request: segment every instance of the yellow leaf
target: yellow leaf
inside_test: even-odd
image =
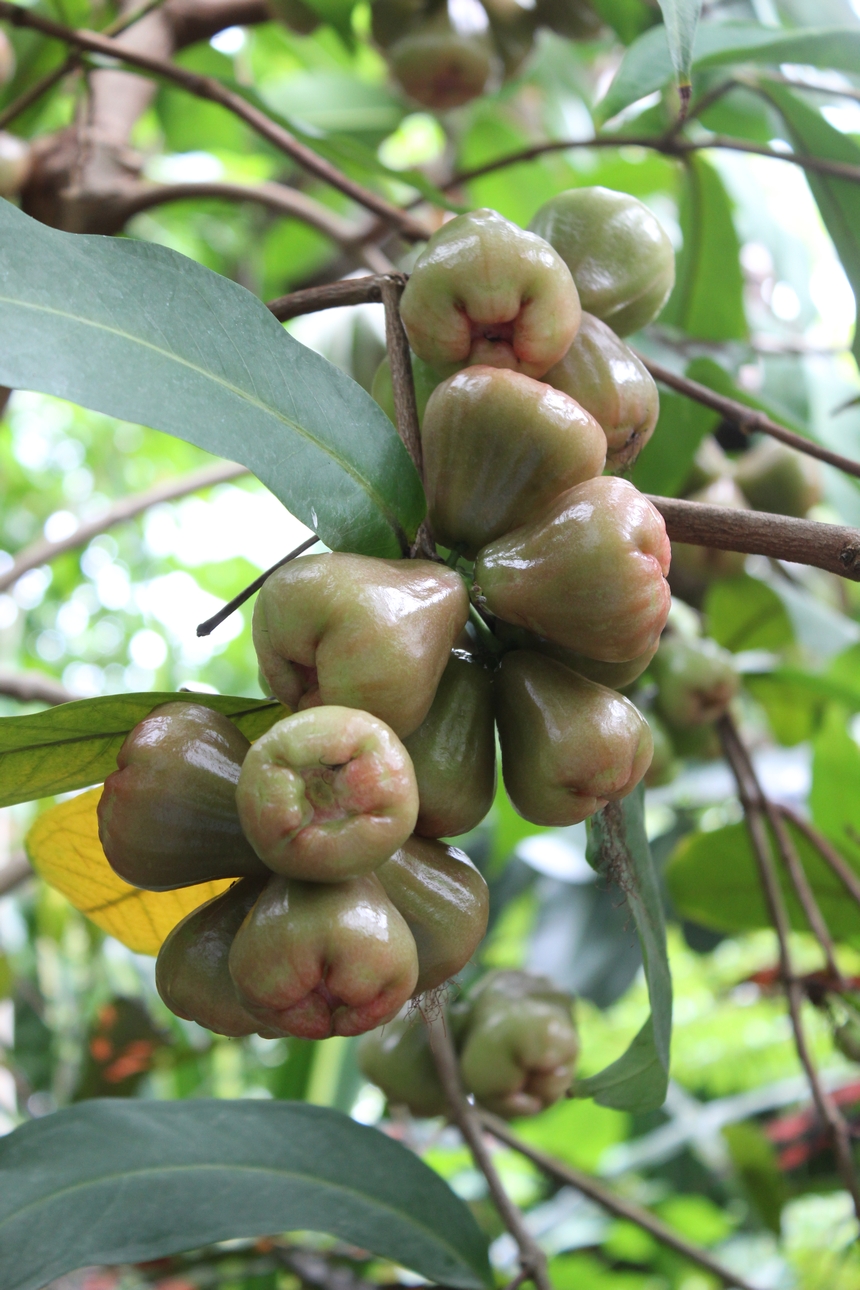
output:
[[[220,880],[166,892],[143,891],[126,883],[112,871],[99,840],[96,808],[103,789],[99,786],[59,804],[42,813],[31,828],[26,840],[27,853],[36,872],[98,926],[134,951],[155,956],[172,928],[193,910],[231,885],[231,880]]]

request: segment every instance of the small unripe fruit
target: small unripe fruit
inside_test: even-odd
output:
[[[820,502],[823,494],[820,466],[817,461],[774,440],[767,440],[740,456],[734,475],[735,481],[754,509],[799,518],[804,517],[812,506]]]
[[[445,111],[462,105],[479,96],[485,89],[492,67],[490,46],[485,36],[460,34],[446,21],[425,23],[390,45],[387,51],[391,72],[407,95],[422,105],[434,111]]]
[[[670,546],[661,514],[628,481],[602,476],[562,493],[540,518],[485,546],[476,561],[474,593],[494,615],[593,659],[619,663],[634,659],[655,647],[669,614],[670,594],[666,579],[670,557]]]
[[[673,246],[658,220],[644,204],[628,194],[601,187],[584,187],[563,192],[543,205],[532,220],[530,228],[553,245],[573,273],[583,309],[605,322],[621,337],[641,329],[659,314],[674,285],[675,265]]]
[[[401,738],[415,730],[426,716],[453,645],[468,617],[468,596],[461,576],[437,564],[420,560],[387,560],[342,553],[299,558],[274,573],[265,583],[258,597],[253,620],[254,644],[267,688],[292,709],[328,704],[357,708],[383,720]]]
[[[421,426],[428,400],[441,379],[437,372],[413,354],[411,361],[419,424]],[[396,426],[396,414],[392,384],[390,361],[386,355],[380,363],[374,376],[371,391],[372,396],[392,422]]]
[[[572,999],[553,988],[548,979],[519,972],[497,972],[489,974],[471,995],[472,1007],[460,1056],[460,1068],[465,1088],[487,1109],[505,1118],[533,1115],[560,1099],[571,1086],[579,1045],[572,1017]]]
[[[724,478],[732,478],[734,466],[713,435],[708,435],[698,446],[687,477],[681,491],[681,496],[686,497],[694,496],[704,489]]]
[[[669,636],[662,641],[652,664],[652,669],[658,685],[657,706],[661,715],[675,728],[688,728],[706,725],[722,716],[739,690],[739,679],[730,653],[709,639],[689,639],[679,636]]]
[[[496,780],[496,759],[491,676],[485,667],[464,651],[457,650],[452,653],[441,679],[428,715],[415,732],[404,740],[404,745],[411,758],[418,788],[419,807],[415,832],[426,837],[450,837],[469,832],[486,816],[493,802]]]
[[[163,1001],[176,1016],[193,1021],[219,1034],[231,1036],[247,1035],[260,1030],[260,1023],[241,1005],[228,969],[229,951],[236,933],[265,886],[265,879],[244,879],[188,915],[169,934],[159,952],[156,964],[156,986]]]
[[[606,456],[606,439],[597,421],[567,394],[515,371],[473,365],[451,377],[436,388],[428,401],[422,429],[425,486],[430,524],[438,542],[471,558],[489,542],[538,517],[542,510],[562,491],[601,474]]]
[[[12,197],[19,193],[29,178],[32,165],[32,152],[30,144],[14,135],[0,131],[0,197]]]
[[[678,769],[672,740],[664,725],[655,714],[649,712],[647,719],[652,738],[653,749],[651,762],[643,780],[648,788],[654,788],[672,782]]]
[[[744,572],[746,557],[743,553],[673,542],[671,580],[673,591],[684,599],[697,603],[706,587],[713,581],[739,576]],[[692,495],[689,499],[708,505],[738,509],[750,509],[745,498],[731,478],[721,477]]]
[[[637,355],[601,320],[584,311],[579,332],[566,355],[545,375],[546,382],[571,396],[591,414],[603,430],[607,443],[606,467],[614,473],[630,467],[653,433],[659,413],[659,396],[655,382]]]
[[[610,802],[626,796],[643,777],[651,760],[652,742],[647,723],[632,703],[613,691],[582,678],[554,660],[526,650],[505,654],[495,679],[496,705],[505,787],[516,811],[535,824],[558,827],[576,824]]]
[[[117,757],[118,769],[107,777],[98,807],[99,837],[111,867],[127,882],[147,890],[163,891],[223,878],[263,875],[266,871],[242,833],[234,795],[242,764],[251,744],[228,718],[202,705],[177,701],[159,706],[128,734]]]
[[[314,10],[302,0],[266,0],[267,6],[273,18],[281,22],[292,31],[301,35],[307,35],[316,30],[320,23],[320,17]]]
[[[273,875],[235,937],[229,954],[229,969],[244,1007],[270,1032],[314,1039],[361,1034],[391,1020],[413,992],[419,972],[414,938],[373,873],[338,884],[304,883]]]
[[[413,836],[376,873],[391,901],[404,918],[414,938],[418,954],[419,974],[415,989],[416,995],[435,989],[463,969],[480,943],[486,931],[489,909],[489,892],[483,877],[465,853],[440,842]]]
[[[406,1106],[413,1115],[424,1117],[443,1115],[447,1109],[447,1103],[436,1069],[430,1046],[427,1028],[419,1016],[397,1017],[384,1027],[364,1036],[359,1043],[357,1058],[360,1070],[367,1079],[381,1089],[390,1104]]]
[[[374,41],[383,49],[387,49],[395,41],[406,35],[410,31],[421,21],[424,11],[424,0],[372,0],[371,9],[371,30]]]
[[[533,47],[537,23],[534,10],[524,7],[515,0],[481,0],[489,20],[490,29],[496,49],[503,62],[505,77],[510,77],[518,71]]]
[[[370,872],[386,861],[411,834],[418,814],[418,791],[411,760],[400,740],[382,721],[358,710],[329,705],[294,714],[277,723],[249,749],[235,794],[244,833],[262,860],[271,870],[291,878],[319,882],[336,882]]]
[[[542,239],[521,229],[493,210],[481,209],[451,219],[431,237],[415,266],[401,300],[401,314],[412,348],[423,360],[447,376],[470,363],[509,368],[538,379],[567,352],[579,325],[581,311],[574,281],[560,256]]]

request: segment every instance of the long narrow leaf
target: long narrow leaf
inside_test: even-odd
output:
[[[689,89],[693,54],[694,39],[702,7],[702,0],[659,0],[664,19],[667,42],[672,63],[682,92]]]

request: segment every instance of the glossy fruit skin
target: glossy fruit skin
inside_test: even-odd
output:
[[[176,1016],[193,1021],[219,1034],[237,1036],[258,1032],[261,1024],[240,1004],[228,967],[228,956],[235,934],[258,898],[267,880],[246,878],[186,916],[169,934],[160,949],[156,963],[156,986],[163,1001]]]
[[[412,760],[418,787],[419,808],[415,832],[428,838],[451,837],[468,832],[486,816],[493,802],[496,782],[496,759],[491,675],[483,665],[465,650],[454,650],[450,656],[429,712],[421,726],[403,742]]]
[[[738,461],[734,474],[735,481],[751,505],[757,510],[799,518],[804,517],[812,506],[821,501],[823,494],[821,471],[818,462],[770,438],[743,454]]]
[[[420,560],[387,560],[341,553],[301,557],[274,573],[265,583],[256,602],[252,633],[260,666],[272,693],[293,710],[331,703],[361,709],[386,722],[401,739],[417,728],[426,716],[453,645],[468,617],[468,596],[460,576],[438,564]]]
[[[627,194],[601,187],[584,187],[565,191],[543,205],[530,223],[530,228],[553,245],[570,269],[579,292],[582,308],[608,324],[621,337],[638,330],[658,316],[674,285],[675,263],[673,246],[658,220],[642,202]]]
[[[647,668],[656,652],[657,645],[652,646],[641,655],[625,662],[607,662],[591,658],[522,629],[497,620],[494,626],[495,635],[511,648],[531,650],[556,660],[583,677],[613,690],[622,690],[631,685]]]
[[[390,1104],[406,1106],[412,1114],[422,1118],[446,1114],[447,1104],[430,1048],[428,1031],[419,1015],[411,1014],[405,1017],[397,1017],[383,1028],[363,1036],[358,1046],[357,1057],[359,1068],[365,1077],[382,1090]]]
[[[676,635],[663,638],[652,664],[652,671],[658,685],[656,704],[659,712],[672,727],[686,729],[707,725],[722,716],[739,690],[739,680],[731,654],[711,639],[689,639]]]
[[[6,132],[0,131],[0,197],[12,197],[19,193],[29,178],[32,166],[32,152],[30,144],[26,141]],[[0,61],[0,83],[2,83],[2,65]]]
[[[568,352],[545,376],[546,382],[577,400],[597,421],[604,433],[607,443],[606,467],[613,473],[629,468],[652,435],[659,415],[659,396],[655,382],[639,358],[604,322],[584,311],[580,328]]]
[[[391,1021],[413,992],[418,975],[416,944],[401,914],[393,907],[375,873],[336,884],[298,882],[274,874],[235,936],[229,955],[229,969],[243,1005],[272,1033],[322,1039],[334,1035],[357,1035]]]
[[[411,834],[418,815],[418,789],[411,760],[400,740],[382,721],[356,709],[328,705],[296,713],[275,724],[249,749],[235,793],[239,816],[245,835],[265,865],[286,877],[305,881],[336,882],[368,873],[386,861]]]
[[[670,596],[667,580],[671,550],[663,519],[647,499],[626,480],[604,476],[576,486],[558,497],[539,519],[485,546],[476,560],[473,597],[498,617],[593,659],[609,662],[627,662],[655,647],[668,615]]]
[[[465,966],[485,935],[489,910],[489,892],[482,875],[463,851],[434,840],[412,836],[376,874],[391,901],[404,918],[414,938],[418,955],[419,973],[414,992],[416,996],[441,986]]]
[[[235,801],[235,789],[250,743],[228,718],[202,705],[177,701],[161,705],[133,729],[124,741],[117,758],[118,769],[107,777],[98,807],[99,837],[111,867],[124,880],[145,890],[164,891],[217,879],[264,875],[266,871],[242,833]]]
[[[553,988],[551,981],[521,972],[498,971],[485,976],[471,996],[471,1013],[460,1055],[460,1068],[465,1088],[487,1109],[507,1119],[536,1114],[562,1097],[571,1086],[579,1045],[572,1017],[572,999]]]
[[[472,559],[485,544],[534,519],[560,492],[601,474],[606,461],[606,439],[597,421],[574,399],[547,384],[512,370],[476,365],[459,372],[436,387],[427,404],[421,432],[429,520],[436,540]]]
[[[427,403],[434,389],[439,385],[441,378],[436,371],[413,354],[411,360],[419,423],[419,427],[422,425]],[[374,376],[371,391],[372,396],[392,422],[396,426],[396,413],[393,394],[390,363],[386,355],[380,363]]]
[[[538,379],[566,353],[578,329],[581,312],[576,286],[561,257],[544,240],[519,228],[493,210],[481,209],[450,219],[431,238],[416,263],[401,299],[401,316],[414,352],[444,376],[472,363],[507,368]]]
[[[610,802],[626,796],[643,777],[651,761],[652,742],[648,724],[633,704],[615,692],[579,676],[552,659],[529,651],[514,651],[504,656],[495,678],[496,713],[502,752],[503,778],[510,800],[520,815],[538,825],[561,827],[578,823]]]
[[[387,52],[391,72],[407,95],[422,105],[434,111],[446,111],[462,105],[479,96],[484,90],[492,70],[491,47],[483,35],[461,34],[452,27],[444,15],[422,24],[390,45]]]

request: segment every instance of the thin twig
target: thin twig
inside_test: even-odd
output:
[[[485,1177],[489,1190],[503,1223],[517,1244],[522,1270],[526,1271],[538,1290],[552,1290],[547,1271],[546,1257],[526,1227],[520,1210],[510,1199],[504,1189],[483,1137],[479,1114],[469,1103],[462,1089],[455,1050],[444,1017],[439,1017],[427,1022],[431,1051],[446,1097],[452,1117],[469,1148],[476,1164]]]
[[[762,795],[762,803],[777,844],[777,849],[811,930],[823,952],[829,976],[834,980],[842,981],[842,974],[836,960],[834,944],[830,932],[785,822],[777,807],[767,796]]]
[[[720,394],[701,384],[683,376],[639,353],[639,358],[655,379],[685,395],[693,400],[718,412],[725,418],[735,424],[745,433],[759,432],[766,434],[803,453],[832,465],[850,475],[860,478],[860,463],[847,458],[805,438],[774,421],[763,412]]]
[[[23,573],[49,562],[64,553],[79,547],[95,536],[104,532],[122,522],[129,520],[158,503],[174,500],[217,484],[229,481],[249,473],[246,468],[232,463],[219,463],[181,477],[163,482],[144,492],[121,499],[98,517],[83,523],[68,537],[56,541],[40,540],[32,544],[19,553],[11,566],[0,575],[0,592],[14,584]]]
[[[851,580],[860,581],[860,530],[847,527],[747,510],[715,506],[688,500],[649,495],[649,500],[663,515],[669,537],[674,541],[749,554],[759,554],[786,561],[815,566]]]
[[[207,636],[261,588],[265,582],[276,570],[297,557],[319,540],[316,534],[312,534],[292,551],[261,574],[210,618],[197,626],[195,634],[199,637]]]
[[[4,896],[29,878],[33,876],[33,871],[27,858],[23,851],[12,855],[5,865],[0,870],[0,897]]]
[[[802,80],[797,80],[769,70],[765,79],[787,87],[821,94],[828,97],[844,98],[860,102],[860,90],[846,86],[838,88],[829,85],[815,84]]]
[[[860,878],[826,837],[807,820],[788,806],[780,804],[777,809],[788,820],[805,836],[821,857],[843,884],[850,896],[860,906]]]
[[[53,706],[72,701],[80,696],[71,693],[59,682],[50,677],[34,671],[27,671],[18,673],[0,670],[0,695],[13,698],[20,702],[40,702]]]
[[[548,1175],[578,1190],[615,1216],[633,1223],[685,1258],[721,1280],[728,1287],[735,1287],[739,1290],[755,1290],[751,1283],[724,1267],[706,1251],[690,1243],[646,1209],[617,1195],[607,1187],[587,1174],[551,1157],[520,1138],[498,1117],[479,1108],[475,1113],[485,1128],[501,1142],[521,1154]]]
[[[751,762],[730,716],[725,714],[717,724],[724,753],[735,778],[768,911],[778,939],[780,972],[786,994],[797,1054],[809,1082],[811,1094],[822,1123],[827,1126],[833,1145],[839,1174],[853,1201],[855,1213],[860,1219],[860,1193],[852,1155],[850,1130],[835,1101],[822,1084],[810,1052],[803,1026],[801,1014],[803,991],[793,969],[789,947],[790,925],[783,895],[774,865],[766,823],[767,817],[765,799]]]
[[[302,167],[379,216],[408,240],[426,240],[431,232],[425,225],[372,191],[359,184],[293,136],[290,132],[248,101],[216,80],[169,62],[132,49],[98,33],[69,27],[46,18],[7,0],[0,0],[0,17],[13,25],[31,28],[79,49],[105,56],[171,82],[197,97],[218,103],[244,121],[262,137]]]
[[[279,321],[283,322],[296,317],[332,308],[382,302],[383,274],[357,278],[345,279],[289,293],[267,303],[267,307]]]
[[[385,325],[386,343],[391,372],[393,397],[397,430],[414,464],[419,476],[423,476],[422,450],[419,429],[417,407],[408,341],[400,316],[400,300],[405,284],[404,277],[391,275],[383,279],[381,286],[381,294],[385,312]]]

